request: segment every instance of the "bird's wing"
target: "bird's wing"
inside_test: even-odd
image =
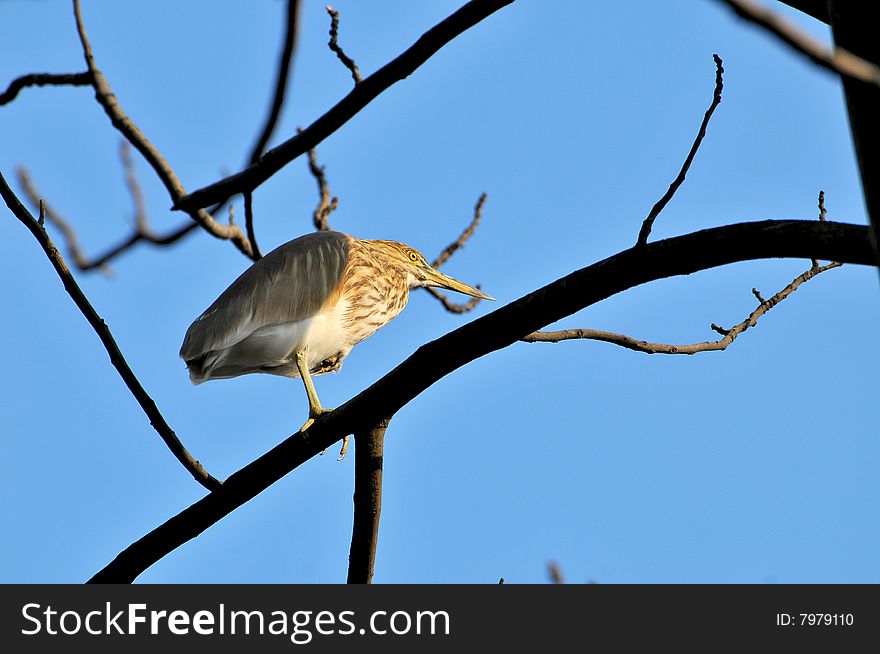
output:
[[[317,314],[323,307],[336,301],[340,295],[344,271],[349,258],[350,236],[337,232],[316,232],[298,238],[276,248],[251,266],[222,293],[217,300],[188,328],[179,356],[188,362],[196,360],[208,353],[230,347],[262,327],[305,320]]]

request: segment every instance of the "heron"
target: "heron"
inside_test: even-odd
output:
[[[299,431],[305,431],[318,417],[332,409],[322,407],[311,377],[339,370],[352,348],[396,317],[407,304],[411,287],[440,287],[485,300],[494,299],[482,291],[443,274],[430,265],[418,250],[396,241],[360,239],[341,232],[323,231],[304,235],[279,246],[246,269],[188,328],[180,352],[194,386],[210,380],[232,378],[251,373],[262,373],[302,379],[309,404],[309,418]],[[344,439],[340,459],[344,456],[348,438]]]

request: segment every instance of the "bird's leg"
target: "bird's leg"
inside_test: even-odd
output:
[[[307,361],[307,351],[304,347],[296,351],[296,363],[306,391],[309,404],[309,418],[303,426],[300,431],[304,431],[313,423],[315,419],[330,410],[322,407],[309,372]]]
[[[303,348],[296,351],[296,363],[305,387],[309,404],[309,417],[299,431],[304,432],[309,428],[316,418],[333,409],[326,409],[322,407],[309,372],[307,361],[307,350]],[[348,436],[344,436],[343,442],[338,459],[342,460],[346,454],[348,443]]]

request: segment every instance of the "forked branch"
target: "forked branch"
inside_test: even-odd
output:
[[[835,262],[822,266],[814,266],[797,277],[789,284],[768,300],[764,300],[756,290],[752,290],[760,304],[751,312],[747,318],[730,329],[721,328],[713,323],[711,328],[724,336],[720,340],[683,345],[656,343],[639,340],[623,334],[590,329],[571,329],[548,332],[537,331],[523,338],[524,342],[533,342],[555,343],[567,340],[581,339],[594,340],[614,344],[630,350],[650,354],[666,354],[671,355],[684,354],[691,355],[702,352],[722,351],[732,344],[737,337],[748,329],[755,326],[760,318],[779,303],[787,298],[803,283],[828,270],[842,266],[841,262]]]
[[[435,268],[439,268],[457,251],[463,247],[465,243],[474,233],[481,220],[483,207],[487,199],[487,195],[484,191],[479,197],[474,209],[471,221],[458,238],[445,248],[431,264]],[[448,295],[434,288],[426,287],[427,292],[439,301],[448,312],[459,314],[469,312],[479,304],[481,298],[471,298],[467,301],[462,303],[456,303],[450,300]],[[481,285],[474,286],[479,289]]]
[[[867,227],[820,221],[766,221],[713,228],[632,248],[568,275],[424,345],[387,375],[335,410],[318,418],[305,433],[296,433],[228,478],[220,489],[203,498],[126,548],[89,581],[99,583],[129,583],[155,562],[199,534],[293,470],[349,434],[356,433],[392,415],[434,383],[469,362],[511,344],[540,328],[625,290],[655,280],[753,259],[785,257],[819,259],[873,265],[874,253]]]
[[[112,364],[149,419],[151,424],[174,455],[193,477],[209,491],[215,491],[222,486],[219,481],[207,473],[198,461],[191,456],[162,416],[153,400],[148,394],[132,371],[115,341],[109,328],[92,306],[74,279],[62,257],[46,232],[43,222],[34,218],[19,200],[0,173],[0,192],[7,206],[22,224],[26,226],[39,243],[62,282],[65,289],[98,336],[109,356]]]

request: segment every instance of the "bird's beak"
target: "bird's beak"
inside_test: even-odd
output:
[[[446,275],[432,268],[427,271],[427,285],[439,287],[451,290],[477,298],[487,300],[494,300],[494,298],[476,288],[472,287]]]

